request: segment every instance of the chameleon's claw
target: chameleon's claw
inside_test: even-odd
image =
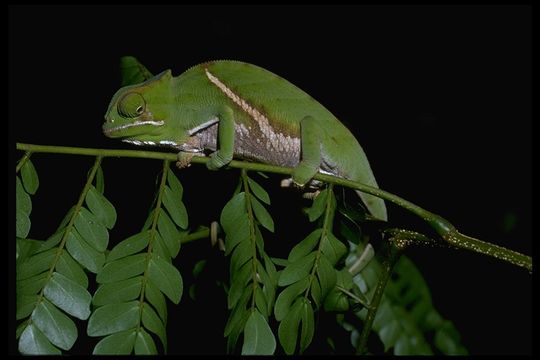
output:
[[[283,187],[291,187],[293,185],[293,181],[292,178],[288,178],[281,180],[280,186]]]
[[[281,184],[280,182],[281,187],[292,187],[297,188],[301,190],[306,190],[304,189],[309,188],[313,189],[314,187],[309,184],[303,185],[298,183],[291,178],[288,178],[281,180]],[[319,194],[320,190],[316,189],[315,191],[309,192],[304,192],[302,196],[307,199],[312,199],[316,198]]]
[[[317,190],[313,192],[306,192],[303,194],[303,198],[312,200],[316,198],[320,193],[320,190]]]

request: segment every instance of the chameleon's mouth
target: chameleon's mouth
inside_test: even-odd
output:
[[[164,121],[160,120],[159,121],[151,120],[145,120],[147,121],[142,121],[124,124],[113,127],[108,127],[106,123],[103,127],[103,133],[107,136],[108,136],[119,131],[121,131],[129,128],[147,125],[156,126],[160,126],[164,125]]]

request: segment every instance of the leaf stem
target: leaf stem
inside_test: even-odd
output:
[[[19,161],[16,166],[16,173],[19,173],[20,170],[26,162],[30,157],[32,153],[32,151],[26,151],[22,158]]]
[[[56,252],[55,258],[51,264],[47,277],[44,283],[46,285],[51,278],[57,263],[61,255],[67,241],[67,239],[74,225],[75,219],[78,214],[80,209],[83,205],[86,195],[89,190],[93,180],[102,160],[103,157],[97,156],[83,189],[76,204],[73,212],[69,222],[63,231],[62,239],[60,243]],[[44,294],[45,285],[44,285],[39,294],[36,304],[39,304]]]
[[[180,242],[183,244],[202,239],[208,238],[210,235],[210,229],[204,229],[202,230],[196,231],[181,237]]]
[[[164,191],[170,162],[164,159],[163,164],[162,177],[161,177],[158,195],[156,202],[156,205],[154,209],[152,222],[150,230],[150,237],[148,245],[147,250],[146,264],[142,280],[141,288],[141,292],[139,298],[139,321],[137,327],[137,332],[139,332],[141,327],[143,309],[146,286],[148,279],[148,269],[149,265],[152,255],[153,244],[156,239],[157,225],[158,220],[160,213],[162,200]]]
[[[367,342],[372,329],[376,314],[383,296],[385,288],[393,270],[394,266],[401,256],[402,250],[401,248],[394,246],[394,242],[390,242],[389,254],[382,265],[382,272],[376,287],[375,292],[367,310],[367,314],[364,323],[357,345],[356,350],[357,355],[367,354]]]
[[[317,250],[316,259],[315,257],[314,265],[311,270],[310,275],[309,284],[304,293],[304,298],[307,300],[313,281],[317,281],[315,279],[316,275],[315,274],[318,268],[321,254],[322,254],[322,245],[324,241],[329,241],[328,238],[327,233],[332,231],[332,224],[334,216],[335,208],[333,205],[333,184],[330,184],[327,190],[327,198],[326,200],[324,217],[320,239]]]
[[[247,170],[242,169],[241,173],[245,195],[246,203],[246,209],[248,213],[248,217],[250,222],[250,237],[252,241],[252,288],[251,309],[254,310],[256,305],[255,302],[256,292],[258,284],[257,279],[257,242],[255,230],[255,220],[252,208],[251,203],[248,179]]]
[[[447,242],[455,247],[468,250],[490,256],[524,268],[532,272],[532,261],[531,257],[513,251],[460,233],[449,221],[414,204],[398,196],[371,186],[325,174],[316,174],[314,179],[362,191],[393,203],[411,212],[424,220]],[[110,157],[131,157],[177,161],[177,154],[135,150],[115,150],[69,147],[38,145],[33,144],[17,143],[17,149],[27,151]],[[229,163],[227,167],[255,171],[267,172],[286,175],[291,175],[294,169],[271,165],[234,160]],[[203,157],[193,157],[192,163],[204,164],[210,159]]]

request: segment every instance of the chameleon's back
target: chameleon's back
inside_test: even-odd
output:
[[[308,115],[319,124],[322,160],[321,169],[326,172],[373,186],[378,187],[364,152],[357,140],[347,128],[326,108],[302,90],[274,73],[254,65],[237,61],[222,60],[200,64],[189,69],[179,77],[181,83],[183,78],[187,81],[211,81],[215,86],[201,88],[210,88],[214,96],[220,96],[219,102],[228,101],[234,104],[235,122],[253,124],[253,118],[259,114],[266,118],[275,133],[300,139],[300,121]],[[386,219],[386,209],[381,199],[362,193],[361,197],[375,216]],[[300,148],[296,152],[296,164],[299,160]]]

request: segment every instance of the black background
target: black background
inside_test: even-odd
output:
[[[347,124],[365,149],[381,188],[401,196],[450,220],[464,233],[531,255],[531,155],[532,151],[531,80],[531,8],[527,6],[193,6],[164,7],[130,6],[20,6],[9,8],[9,126],[11,163],[23,153],[14,151],[15,142],[101,148],[134,148],[103,136],[100,129],[108,102],[120,83],[118,64],[121,55],[134,55],[154,73],[170,68],[175,76],[194,64],[213,59],[235,59],[257,64],[284,77],[311,94]],[[531,276],[526,271],[488,257],[461,251],[429,248],[409,251],[430,286],[435,307],[461,331],[464,345],[474,354],[531,354],[532,314]],[[169,306],[169,353],[224,353],[225,296],[214,284],[217,278],[225,278],[226,261],[205,243],[184,246],[175,262],[185,277],[186,291],[179,307]],[[93,158],[36,153],[32,158],[40,177],[40,189],[33,199],[31,238],[43,239],[52,233],[70,206],[76,202]],[[156,177],[162,167],[159,161],[128,159],[106,159],[103,164],[106,181],[106,195],[118,209],[118,224],[111,232],[111,245],[140,229],[151,204]],[[185,187],[185,202],[193,226],[216,220],[223,205],[231,195],[236,183],[234,171],[210,173],[198,165],[178,174]],[[276,227],[285,235],[304,220],[298,213],[303,202],[296,193],[277,188],[278,178],[263,183],[271,190]],[[196,303],[187,296],[192,265],[201,258],[211,259]],[[389,219],[397,226],[418,228],[423,225],[404,210],[389,205]],[[94,342],[81,338],[70,353],[90,352]],[[291,248],[299,238],[272,237]],[[505,220],[514,217],[514,226],[505,226]]]

